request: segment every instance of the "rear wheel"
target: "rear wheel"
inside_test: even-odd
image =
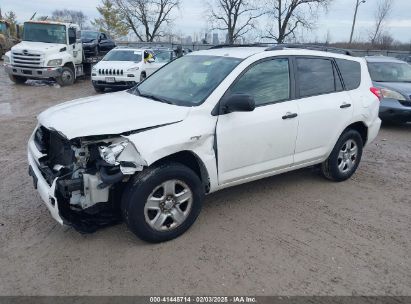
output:
[[[68,86],[73,84],[75,79],[74,71],[69,67],[65,66],[62,69],[61,76],[56,78],[57,83],[61,86]]]
[[[143,240],[154,243],[166,241],[173,239],[179,236],[189,229],[200,213],[204,196],[204,189],[199,178],[192,170],[185,166],[177,163],[168,163],[155,167],[146,169],[132,179],[126,189],[122,199],[122,209],[123,217],[130,230]]]
[[[322,163],[321,168],[322,174],[328,179],[339,182],[344,181],[351,177],[355,172],[361,160],[363,148],[363,142],[361,136],[357,130],[347,130],[341,135],[334,148],[327,160]]]
[[[9,74],[9,76],[10,80],[17,84],[24,84],[27,80],[27,78],[22,76],[13,75]]]

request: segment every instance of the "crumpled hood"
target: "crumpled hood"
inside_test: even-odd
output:
[[[404,95],[409,99],[411,98],[411,83],[405,82],[374,82],[374,85],[377,87],[381,88],[385,88],[396,91]]]
[[[40,42],[22,41],[22,42],[12,47],[12,51],[20,51],[27,50],[30,52],[41,54],[57,53],[63,48],[67,46],[65,44],[61,44],[47,43]]]
[[[39,123],[45,127],[59,132],[69,139],[80,137],[98,135],[112,135],[181,121],[186,117],[190,110],[190,108],[163,103],[130,94],[124,91],[122,92],[92,96],[60,104],[50,108],[43,112],[38,116]]]

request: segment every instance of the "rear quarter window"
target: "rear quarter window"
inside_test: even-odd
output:
[[[361,80],[361,66],[359,62],[352,61],[343,59],[335,59],[344,82],[346,90],[352,90],[356,89],[360,86]]]

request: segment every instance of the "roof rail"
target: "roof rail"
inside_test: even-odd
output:
[[[331,47],[325,45],[299,44],[277,44],[277,45],[267,48],[266,51],[270,51],[288,49],[292,48],[297,49],[301,49],[314,50],[328,52],[337,53],[346,55],[353,56],[352,52],[346,49]]]
[[[224,44],[212,46],[210,49],[215,49],[228,48],[245,47],[268,47],[273,44],[265,43],[256,43],[252,44]]]

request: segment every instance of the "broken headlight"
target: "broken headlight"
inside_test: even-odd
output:
[[[108,163],[109,164],[114,165],[118,165],[117,158],[124,150],[128,144],[129,143],[124,141],[107,146],[100,146],[99,149],[99,153],[102,159]]]

